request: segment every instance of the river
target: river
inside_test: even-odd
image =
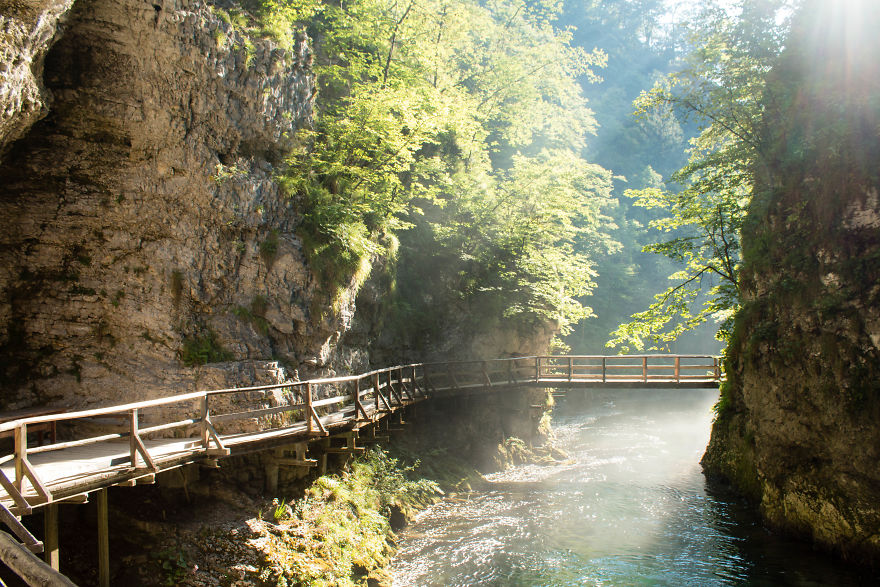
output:
[[[489,477],[498,488],[447,499],[421,513],[400,535],[400,551],[394,563],[394,586],[491,586],[658,585],[681,586],[746,585],[836,586],[880,584],[877,576],[840,564],[803,544],[768,533],[742,500],[707,487],[699,462],[708,440],[717,391],[693,390],[635,390],[631,391],[572,392],[554,408],[553,419],[558,446],[570,454],[570,462],[549,466],[522,466]]]

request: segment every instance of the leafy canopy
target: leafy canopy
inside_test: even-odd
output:
[[[428,256],[433,270],[425,281],[411,274],[406,306],[417,308],[433,299],[426,286],[441,284],[448,295],[475,308],[498,308],[505,317],[524,321],[549,320],[561,328],[591,313],[577,299],[589,291],[594,270],[589,253],[594,245],[613,246],[600,230],[610,191],[610,174],[580,157],[586,137],[596,126],[581,94],[578,78],[594,78],[593,68],[604,64],[604,55],[570,46],[570,33],[555,26],[560,4],[553,0],[514,2],[503,0],[355,0],[337,4],[286,0],[263,1],[272,17],[297,12],[311,16],[306,25],[316,45],[319,94],[315,127],[300,132],[283,180],[304,215],[299,231],[312,266],[327,285],[344,285],[374,255],[395,241],[392,234],[425,247],[402,246],[402,254],[415,256],[402,266],[414,268]]]
[[[650,188],[628,192],[638,206],[665,211],[667,215],[649,222],[660,239],[643,250],[665,255],[679,264],[679,270],[668,276],[672,284],[655,296],[653,304],[614,331],[608,345],[625,349],[658,348],[712,318],[719,323],[718,338],[725,341],[732,325],[732,317],[739,305],[740,230],[751,198],[753,173],[761,161],[757,138],[766,75],[782,47],[787,26],[780,18],[792,4],[784,0],[741,0],[734,11],[710,4],[700,15],[690,32],[692,48],[681,71],[668,76],[635,102],[637,116],[648,116],[657,109],[672,108],[683,117],[696,119],[701,131],[691,142],[689,163],[673,174],[666,189]]]

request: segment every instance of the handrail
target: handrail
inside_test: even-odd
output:
[[[372,418],[371,414],[387,413],[436,391],[464,391],[508,386],[537,385],[549,387],[556,385],[647,383],[710,384],[720,382],[722,375],[720,358],[712,355],[542,355],[511,357],[489,360],[469,360],[398,365],[357,374],[247,387],[197,391],[161,398],[91,409],[23,418],[0,424],[0,432],[14,431],[14,480],[0,470],[0,483],[19,511],[53,501],[53,493],[41,482],[27,455],[127,438],[129,442],[129,465],[134,471],[157,472],[160,464],[143,443],[146,435],[183,427],[197,428],[198,432],[192,450],[208,457],[224,456],[230,453],[215,425],[227,421],[295,412],[299,414],[294,422],[286,421],[283,426],[297,426],[308,435],[328,435],[322,415],[334,409],[346,422]],[[31,425],[74,420],[109,415],[124,415],[128,421],[128,430],[89,438],[59,442],[29,449],[27,445],[27,427]],[[211,398],[219,395],[264,392],[289,389],[288,404],[214,414],[211,409]],[[178,414],[175,421],[140,427],[140,416],[143,409],[187,403],[194,403],[187,417]],[[37,498],[24,499],[25,481],[29,482]],[[373,402],[366,407],[361,400],[370,396]],[[701,369],[705,374],[686,374]],[[321,394],[321,386],[332,386]]]
[[[295,387],[323,385],[353,382],[369,377],[403,369],[443,366],[470,365],[479,365],[483,363],[502,363],[536,359],[548,366],[543,360],[566,359],[629,359],[646,358],[667,359],[671,358],[688,359],[720,359],[713,355],[638,354],[640,355],[555,355],[521,356],[484,360],[470,360],[406,364],[374,370],[360,374],[286,382],[277,384],[198,391],[155,399],[77,411],[22,418],[0,424],[0,433],[13,430],[23,425],[63,421],[124,413],[136,409],[142,409],[201,399],[207,395],[214,395],[274,390]],[[681,365],[681,368],[707,368],[711,365]],[[672,364],[652,366],[648,369],[673,368]],[[613,367],[628,368],[628,364]],[[574,365],[574,367],[586,367],[589,365]]]

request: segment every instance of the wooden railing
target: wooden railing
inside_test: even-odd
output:
[[[557,356],[535,357],[536,365],[537,379],[543,382],[580,382],[665,383],[718,383],[722,377],[720,357],[708,355],[584,355],[582,356]]]
[[[222,424],[235,421],[270,418],[252,438],[270,434],[307,437],[328,435],[328,429],[368,421],[432,394],[515,386],[594,385],[598,383],[658,383],[677,384],[694,383],[717,384],[722,375],[718,357],[691,355],[642,355],[638,356],[551,356],[517,357],[494,360],[412,364],[381,369],[362,374],[258,386],[193,392],[164,398],[93,409],[25,418],[0,424],[0,433],[13,431],[14,452],[0,457],[0,466],[14,460],[14,476],[11,480],[0,468],[0,484],[13,503],[12,511],[18,515],[29,513],[32,507],[56,501],[53,491],[39,476],[31,462],[34,455],[128,439],[128,476],[146,475],[160,471],[164,461],[179,464],[180,454],[171,457],[148,450],[145,441],[148,437],[180,431],[191,440],[187,449],[190,460],[229,455],[227,444],[242,435],[223,435]],[[109,416],[125,418],[127,430],[33,447],[28,447],[28,429],[48,423],[85,423],[90,419]],[[284,401],[279,405],[217,413],[212,408],[220,396],[234,395],[250,404],[267,401],[279,393]],[[185,417],[172,421],[142,426],[142,420],[159,420],[170,409]],[[91,490],[80,484],[80,491]]]

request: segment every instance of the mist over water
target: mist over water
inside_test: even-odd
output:
[[[778,537],[764,530],[751,510],[735,497],[708,490],[698,461],[707,445],[717,392],[702,390],[637,390],[629,391],[573,391],[553,412],[558,445],[572,457],[569,463],[550,466],[522,466],[489,477],[498,488],[444,501],[425,511],[400,536],[400,552],[394,563],[395,587],[417,586],[656,585],[797,585],[801,586],[878,584],[877,577],[843,566],[799,543]]]

